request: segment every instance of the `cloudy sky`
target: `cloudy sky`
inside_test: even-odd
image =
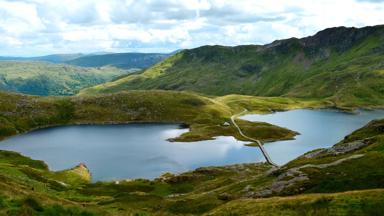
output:
[[[306,36],[328,27],[341,26],[351,26],[360,27],[370,25],[384,24],[384,0],[0,0],[0,56],[34,56],[54,53],[125,52],[167,52],[184,48],[191,48],[208,44],[236,45],[243,44],[265,44],[277,39]]]

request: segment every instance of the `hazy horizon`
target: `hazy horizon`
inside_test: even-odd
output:
[[[91,0],[77,1],[19,0],[15,1],[5,0],[0,0],[0,35],[3,39],[0,43],[0,56],[23,57],[39,56],[55,54],[107,52],[120,53],[132,52],[149,53],[168,53],[176,50],[193,48],[205,45],[216,45],[233,46],[247,44],[266,44],[278,39],[308,36],[326,28],[341,26],[352,27],[359,27],[376,25],[384,23],[384,0],[342,0],[338,1],[324,0],[315,1],[295,0],[289,2],[281,0],[272,2],[265,0],[258,1],[246,0],[239,1],[219,0],[194,0],[188,1],[166,0],[147,0],[143,1],[127,0]]]

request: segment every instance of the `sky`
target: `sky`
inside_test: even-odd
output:
[[[329,27],[341,26],[356,27],[384,24],[384,0],[0,0],[0,56],[36,56],[57,53],[127,52],[170,52],[176,50],[216,44],[232,46],[244,44],[266,44],[278,39],[307,36]]]

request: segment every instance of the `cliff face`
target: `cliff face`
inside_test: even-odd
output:
[[[375,33],[383,33],[383,26],[373,26],[375,27],[354,28],[338,27],[330,28],[323,30],[312,36],[307,37],[300,40],[304,47],[313,48],[318,48],[325,47],[332,48],[339,52],[343,52],[347,50],[353,46],[357,43],[365,39],[369,36]]]

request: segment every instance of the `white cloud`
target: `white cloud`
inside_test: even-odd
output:
[[[163,52],[181,48],[190,48],[207,44],[237,45],[242,44],[261,44],[288,37],[303,37],[328,27],[341,26],[354,26],[359,27],[384,23],[384,3],[380,0],[292,0],[288,1],[284,0],[240,0],[236,1],[228,0],[84,0],[0,0],[0,55],[37,55],[53,53],[108,51],[118,52],[139,51]]]

